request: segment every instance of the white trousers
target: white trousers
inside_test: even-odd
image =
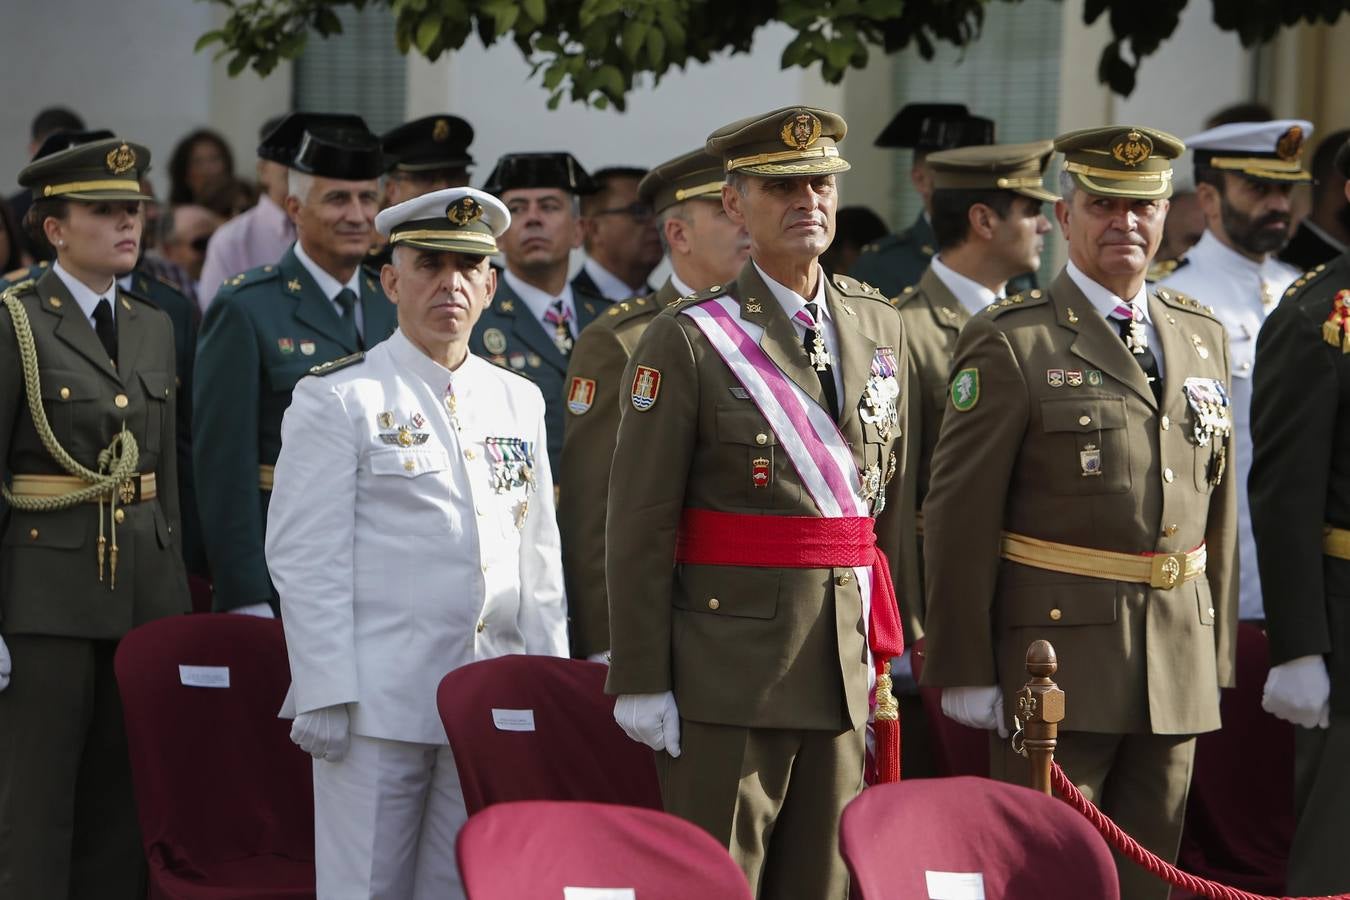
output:
[[[467,816],[456,766],[448,746],[386,740],[352,734],[349,753],[337,764],[317,759],[313,765],[315,808],[315,847],[318,900],[462,900],[465,896],[456,863],[454,841]]]

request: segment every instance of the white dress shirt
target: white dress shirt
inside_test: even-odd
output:
[[[610,300],[625,300],[644,295],[648,293],[648,286],[644,284],[635,289],[629,286],[621,279],[593,259],[588,256],[583,260],[583,269],[590,277],[603,297]]]
[[[956,271],[941,262],[940,257],[934,257],[929,264],[934,274],[957,299],[965,310],[973,316],[997,300],[1005,297],[1005,292],[996,293],[983,285]]]
[[[842,409],[845,399],[840,362],[838,336],[827,301],[825,286],[827,276],[817,264],[816,271],[817,288],[811,301],[817,304],[818,313],[816,319],[825,345],[831,359],[831,370],[835,384],[836,396]],[[808,300],[770,277],[756,262],[754,267],[792,323],[800,341],[804,341],[807,331],[806,326],[794,317],[797,312],[803,310]]]
[[[95,327],[94,313],[100,299],[107,299],[113,313],[114,323],[116,318],[116,280],[110,278],[107,289],[100,293],[94,291],[63,268],[58,260],[52,264],[52,269],[67,289],[91,326]]]
[[[1106,319],[1108,325],[1115,331],[1119,331],[1118,321],[1111,315],[1116,308],[1123,303],[1133,303],[1142,315],[1145,334],[1149,349],[1153,351],[1157,364],[1159,378],[1164,377],[1164,361],[1157,330],[1153,323],[1148,301],[1148,286],[1146,282],[1131,300],[1123,300],[1082,272],[1073,262],[1069,261],[1066,266],[1066,271],[1071,279],[1092,305],[1094,309]]]
[[[1248,502],[1247,483],[1252,457],[1250,411],[1257,336],[1266,318],[1301,272],[1268,254],[1260,263],[1240,254],[1206,230],[1197,244],[1186,254],[1187,263],[1161,282],[1164,286],[1177,290],[1212,308],[1228,333],[1231,376],[1230,412],[1233,420],[1235,456],[1233,476],[1237,479],[1239,510],[1238,530],[1239,582],[1239,618],[1244,619],[1264,619],[1264,609]]]
[[[689,296],[697,292],[688,285],[672,270],[670,277],[673,287],[680,297]]]
[[[564,308],[570,312],[567,321],[569,332],[575,338],[578,333],[576,309],[570,282],[565,282],[561,294],[555,296],[526,282],[507,269],[503,269],[501,274],[508,286],[527,307],[551,338],[555,333],[555,326],[544,318],[545,314],[557,300],[562,299]]]
[[[362,362],[324,376],[300,379],[285,415],[267,526],[266,559],[280,598],[293,681],[282,715],[349,703],[353,734],[427,744],[447,743],[435,704],[436,687],[445,672],[471,662],[508,654],[567,655],[566,611],[551,474],[547,460],[543,397],[535,385],[472,354],[453,373],[435,363],[399,332],[367,352]],[[533,484],[494,485],[493,468],[502,451],[489,438],[519,439],[530,444]]]
[[[344,310],[335,298],[345,287],[354,293],[356,300],[353,311],[357,333],[364,338],[364,319],[361,298],[361,269],[359,264],[345,284],[339,281],[316,263],[306,253],[298,240],[294,246],[296,258],[312,277],[335,311],[339,319],[344,318]]]

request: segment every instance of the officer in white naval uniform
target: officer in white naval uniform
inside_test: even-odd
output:
[[[510,216],[498,199],[470,188],[451,188],[406,201],[380,213],[375,225],[394,247],[393,263],[382,268],[381,284],[398,309],[399,330],[375,348],[318,367],[298,384],[285,418],[266,541],[268,566],[279,593],[293,680],[282,714],[295,717],[291,738],[313,756],[318,898],[463,898],[455,860],[455,837],[466,816],[459,780],[435,704],[436,686],[447,671],[476,660],[519,653],[567,656],[566,609],[541,394],[529,381],[467,352],[470,330],[496,290],[496,275],[487,261]]]
[[[1206,218],[1206,230],[1178,268],[1161,283],[1207,304],[1227,330],[1230,344],[1231,406],[1238,497],[1239,617],[1244,620],[1264,620],[1265,615],[1248,503],[1247,483],[1252,459],[1250,412],[1257,336],[1265,319],[1300,273],[1275,257],[1292,236],[1290,195],[1294,186],[1312,178],[1301,165],[1302,148],[1314,129],[1305,119],[1224,124],[1186,139],[1185,144],[1194,154],[1196,191]]]

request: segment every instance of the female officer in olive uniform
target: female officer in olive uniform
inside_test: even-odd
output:
[[[188,595],[180,551],[175,442],[175,355],[172,325],[166,313],[117,287],[116,275],[134,267],[142,233],[140,178],[150,154],[140,145],[112,138],[77,146],[34,161],[18,177],[36,198],[27,220],[57,250],[57,261],[39,278],[6,290],[0,316],[0,464],[7,476],[0,544],[0,897],[143,898],[143,861],[113,657],[119,639],[136,624],[187,611]]]

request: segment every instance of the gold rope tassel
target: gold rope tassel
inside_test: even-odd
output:
[[[103,513],[104,501],[101,495],[98,501],[98,519],[99,533],[96,548],[96,554],[99,582],[103,583],[106,540],[104,533],[104,520]]]

